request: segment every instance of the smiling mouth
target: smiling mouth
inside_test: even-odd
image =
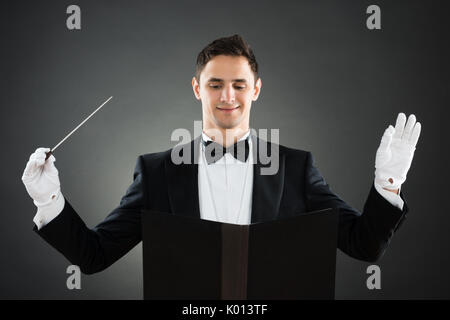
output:
[[[218,109],[225,112],[231,112],[238,109],[239,108],[241,107],[239,106],[231,108],[223,108],[217,107],[217,109]]]

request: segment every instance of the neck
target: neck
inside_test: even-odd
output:
[[[215,142],[220,144],[225,147],[229,147],[235,143],[240,139],[250,130],[248,126],[244,128],[238,127],[230,129],[220,128],[215,127],[208,128],[204,127],[203,132]]]

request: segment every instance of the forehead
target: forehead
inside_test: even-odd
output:
[[[205,66],[201,73],[200,77],[205,79],[214,78],[219,78],[225,80],[229,80],[238,78],[250,80],[253,79],[253,73],[246,57],[240,56],[231,56],[219,55],[210,60]]]

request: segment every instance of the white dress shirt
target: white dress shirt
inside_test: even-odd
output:
[[[202,219],[234,224],[245,225],[250,224],[251,220],[252,197],[253,185],[253,169],[252,142],[249,138],[249,155],[245,163],[238,160],[228,153],[217,161],[208,165],[206,161],[204,144],[200,142],[199,147],[200,149],[198,163],[198,186],[200,215]],[[212,140],[203,132],[201,138],[205,141]],[[249,130],[239,141],[246,139],[249,135]]]

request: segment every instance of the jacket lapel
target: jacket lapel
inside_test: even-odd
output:
[[[255,223],[273,220],[276,220],[278,215],[284,186],[285,162],[285,156],[279,152],[279,146],[275,145],[277,149],[275,149],[275,155],[279,154],[279,167],[277,172],[272,175],[261,175],[261,169],[270,166],[270,164],[263,164],[259,155],[261,146],[265,147],[264,153],[271,153],[271,144],[252,135],[251,135],[253,147],[252,146],[253,158],[256,161],[254,165],[253,189],[252,200],[252,210],[251,223]]]
[[[174,164],[169,156],[165,163],[165,168],[168,186],[168,193],[171,212],[178,215],[183,215],[198,218],[200,218],[198,186],[198,164],[196,163],[198,159],[198,152],[200,140],[200,136],[187,144],[181,146],[177,149],[182,156],[184,152],[190,153],[190,164]]]

